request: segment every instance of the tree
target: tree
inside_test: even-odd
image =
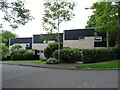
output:
[[[9,26],[10,26],[14,29],[18,28],[19,25],[26,25],[24,24],[29,23],[27,22],[33,19],[33,18],[30,14],[30,10],[29,9],[25,9],[25,5],[24,7],[25,3],[26,2],[19,0],[18,0],[10,2],[10,0],[8,3],[8,0],[0,0],[0,9],[3,13],[4,15],[3,20],[9,22]],[[3,24],[0,24],[0,28],[4,27],[3,26]]]
[[[93,28],[94,26],[95,30],[102,32],[104,32],[109,31],[110,39],[111,39],[115,38],[116,40],[116,44],[115,46],[120,48],[120,1],[118,2],[113,2],[115,3],[111,2],[97,2],[92,5],[90,9],[94,10],[93,13],[92,17],[91,15],[89,21],[88,20],[86,28],[91,27]]]
[[[8,52],[9,50],[7,46],[3,44],[1,44],[0,47],[0,59],[5,58],[5,56]]]
[[[76,15],[72,13],[74,12],[73,11],[76,4],[75,2],[69,2],[66,0],[57,0],[51,1],[53,0],[49,1],[51,0],[46,0],[44,4],[44,10],[45,8],[44,12],[45,12],[43,16],[43,29],[48,32],[51,33],[56,33],[58,37],[57,37],[59,45],[58,43],[58,52],[59,50],[58,55],[58,59],[60,62],[60,45],[59,32],[60,27],[59,29],[59,27],[62,22],[66,21],[70,21],[73,17],[74,16]]]
[[[12,46],[10,50],[11,54],[13,54],[24,53],[27,51],[24,49],[23,48],[21,45],[15,45],[13,46]]]
[[[13,38],[17,36],[16,35],[9,31],[2,30],[0,34],[0,36],[2,39],[2,43],[5,43],[7,47],[8,45],[9,47],[9,38]]]

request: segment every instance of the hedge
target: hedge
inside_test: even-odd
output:
[[[16,54],[12,54],[11,59],[12,60],[23,60],[23,53],[20,53]]]
[[[120,49],[116,48],[97,48],[93,49],[82,49],[83,53],[83,63],[92,63],[101,62],[113,60],[120,59]]]
[[[11,56],[11,60],[38,60],[39,58],[39,56],[37,55],[35,55],[31,52],[25,52],[27,53],[23,53],[13,54]]]
[[[34,54],[31,52],[26,52],[23,54],[23,58],[26,60],[33,60],[34,58]]]
[[[60,53],[61,61],[59,62],[68,63],[73,63],[77,61],[82,61],[82,57],[81,52],[77,49],[68,48],[64,49],[61,49]],[[53,57],[57,59],[58,59],[58,50],[57,50],[53,53]]]
[[[53,43],[51,43],[48,45],[49,46],[45,48],[44,51],[44,55],[48,60],[50,57],[54,57],[52,56],[54,51],[57,50],[58,50],[58,43],[56,42]],[[63,45],[63,43],[60,43],[60,49],[62,49]]]

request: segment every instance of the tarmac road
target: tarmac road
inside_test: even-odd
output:
[[[35,67],[22,66],[14,65],[9,65],[3,64],[2,67],[2,88],[118,88],[118,71],[116,70],[72,70],[54,69],[39,68]]]

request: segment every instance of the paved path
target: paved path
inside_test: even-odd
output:
[[[3,64],[16,65],[28,66],[35,67],[45,68],[54,69],[73,69],[71,70],[75,69],[74,66],[81,65],[82,65],[82,63],[80,64],[81,63],[77,64],[43,64],[31,63],[17,62],[0,62]]]
[[[3,64],[2,67],[3,83],[2,81],[3,87],[4,88],[118,88],[118,71],[116,70],[107,70],[103,71],[99,70],[94,71],[92,70],[87,71],[81,70],[71,70],[53,69],[48,69],[42,68],[30,67],[14,65],[9,65]]]

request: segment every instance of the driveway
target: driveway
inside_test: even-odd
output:
[[[118,71],[116,70],[87,70],[67,70],[53,69],[49,69],[33,67],[24,66],[12,65],[7,65],[3,64],[2,67],[2,84],[3,88],[118,88]]]

